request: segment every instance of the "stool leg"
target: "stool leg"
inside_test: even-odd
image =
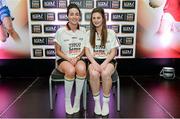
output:
[[[87,109],[87,105],[86,107],[87,104],[86,102],[87,100],[87,79],[85,79],[83,89],[83,106],[85,111]]]
[[[53,99],[52,94],[52,80],[50,75],[49,82],[49,91],[50,103],[50,109],[53,110],[53,102],[52,97]]]
[[[117,79],[118,77],[117,82],[117,111],[120,111],[120,80],[118,75]]]

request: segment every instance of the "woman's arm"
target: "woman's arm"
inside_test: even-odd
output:
[[[61,46],[59,44],[55,43],[55,49],[56,55],[68,61],[70,61],[70,58],[61,51]]]
[[[89,48],[85,47],[85,53],[89,61],[93,64],[93,63],[97,63],[94,59],[91,53],[90,52]]]
[[[111,49],[109,54],[107,56],[104,62],[102,62],[108,64],[113,58],[114,60],[114,58],[116,54],[117,50],[118,49],[115,48]]]
[[[111,49],[109,54],[107,56],[105,60],[101,65],[101,70],[105,69],[108,63],[115,57],[117,50],[118,49],[115,48]]]
[[[89,48],[85,47],[85,53],[88,59],[91,63],[93,65],[94,69],[100,72],[100,66],[94,59],[91,53],[90,52]]]
[[[78,61],[82,56],[83,56],[85,52],[85,48],[83,48],[82,52],[77,56],[76,57]]]

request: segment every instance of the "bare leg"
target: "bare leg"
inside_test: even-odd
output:
[[[100,73],[94,70],[93,66],[90,64],[89,67],[90,80],[90,84],[93,95],[97,95],[99,93],[100,89]]]
[[[100,91],[100,73],[95,70],[94,69],[92,65],[90,63],[89,68],[90,80],[90,84],[93,95],[94,100],[95,102],[94,113],[98,115],[101,115],[102,111],[101,113],[100,97],[99,93]]]
[[[73,110],[71,102],[71,95],[74,82],[75,74],[75,69],[73,65],[67,61],[64,61],[59,65],[58,70],[59,70],[64,73],[65,73],[65,77],[64,75],[65,81],[64,80],[65,87],[64,85],[65,89],[65,107],[66,113],[71,114],[73,114]]]
[[[85,78],[86,76],[86,66],[84,62],[82,61],[78,61],[75,67],[76,71],[76,80],[75,78],[76,86],[76,96],[75,94],[73,109],[74,113],[75,113],[79,112],[80,108],[80,99],[82,92],[83,87]]]
[[[111,85],[112,87],[112,82],[111,75],[113,74],[114,70],[114,66],[110,63],[109,63],[106,68],[107,69],[103,70],[102,74],[101,72],[102,81],[103,95],[108,96],[110,95]]]
[[[103,70],[101,74],[102,80],[103,94],[103,102],[102,111],[102,115],[105,116],[109,114],[109,104],[110,96],[110,92],[112,85],[112,80],[111,75],[113,74],[114,70],[114,66],[110,63],[106,66],[105,70]]]

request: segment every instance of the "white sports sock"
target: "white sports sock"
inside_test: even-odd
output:
[[[103,96],[103,101],[102,112],[102,116],[105,116],[109,114],[109,97],[107,97]]]
[[[74,82],[74,80],[69,80],[65,79],[64,83],[65,81],[65,105],[66,113],[71,114],[73,114],[73,109],[71,103],[71,94]]]
[[[95,101],[95,104],[94,113],[98,115],[101,115],[102,112],[101,111],[100,99],[100,95],[98,94],[97,96],[93,96]]]
[[[80,97],[82,93],[82,89],[84,84],[84,78],[76,78],[75,82],[76,80],[76,94],[73,108],[74,113],[75,113],[79,112],[80,108]]]

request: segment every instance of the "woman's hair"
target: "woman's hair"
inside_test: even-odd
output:
[[[103,22],[102,23],[103,27],[102,25],[102,31],[100,35],[101,35],[101,46],[104,46],[104,48],[107,41],[107,33],[106,20],[105,13],[103,8],[97,7],[99,8],[94,8],[91,14],[90,27],[90,43],[93,48],[95,48],[95,43],[96,45],[95,41],[96,37],[95,39],[96,33],[96,28],[93,23],[92,21],[92,17],[93,13],[100,13],[102,17]]]
[[[67,15],[68,17],[69,11],[70,9],[75,8],[79,11],[80,16],[81,16],[81,12],[79,7],[75,4],[72,3],[68,5],[67,10]]]

